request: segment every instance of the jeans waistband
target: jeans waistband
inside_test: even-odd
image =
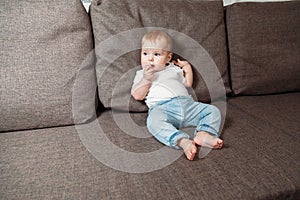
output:
[[[161,101],[159,101],[152,106],[151,105],[150,109],[156,106],[162,105],[173,101],[176,100],[180,101],[180,100],[184,99],[188,99],[190,100],[193,98],[190,96],[179,96],[177,97],[173,97],[169,99]]]

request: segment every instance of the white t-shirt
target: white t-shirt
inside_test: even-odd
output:
[[[185,83],[185,79],[183,75],[183,70],[172,63],[170,63],[164,70],[154,73],[154,77],[153,77],[151,86],[148,93],[145,102],[149,108],[159,101],[168,100],[174,97],[183,96],[189,96],[188,92],[184,84]],[[142,70],[138,70],[134,79],[134,83],[132,84],[138,84],[136,83],[140,82],[143,77],[143,68]]]

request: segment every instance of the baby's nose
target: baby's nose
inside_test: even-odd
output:
[[[153,61],[154,59],[153,55],[149,55],[148,59],[149,61]]]

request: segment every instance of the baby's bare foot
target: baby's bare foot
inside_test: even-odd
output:
[[[194,141],[191,140],[186,138],[182,138],[184,139],[179,140],[178,144],[183,150],[187,159],[192,160],[194,159],[195,155],[197,152],[197,148]]]
[[[201,131],[197,133],[194,139],[194,142],[198,145],[211,148],[218,149],[222,148],[223,144],[223,140],[219,138],[213,136],[203,131]]]

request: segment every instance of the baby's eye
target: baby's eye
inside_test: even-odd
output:
[[[148,52],[143,52],[143,56],[144,54],[146,57],[147,53]]]
[[[160,56],[160,53],[156,53],[153,55],[157,56]]]

